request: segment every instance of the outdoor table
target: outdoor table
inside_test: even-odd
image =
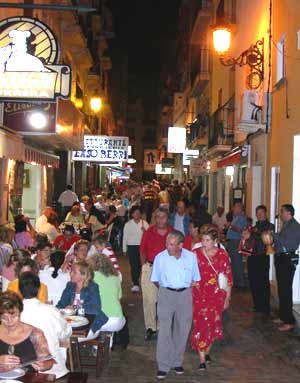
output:
[[[56,380],[56,378],[54,374],[50,374],[34,372],[27,372],[23,377],[19,377],[18,380],[22,381],[24,383],[38,383],[55,382]]]

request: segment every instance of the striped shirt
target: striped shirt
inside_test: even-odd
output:
[[[107,247],[102,250],[102,254],[106,255],[111,261],[113,264],[115,269],[120,272],[120,269],[118,263],[117,258],[112,248],[111,247]]]

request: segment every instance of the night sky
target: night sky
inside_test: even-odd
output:
[[[176,34],[178,11],[180,0],[110,0],[109,2],[114,18],[114,27],[118,44],[123,51],[128,53],[129,65],[129,73],[131,74],[157,78],[160,70],[161,59],[160,59],[161,39],[165,37],[171,37],[175,38]]]

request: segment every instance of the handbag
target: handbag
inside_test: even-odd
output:
[[[211,261],[204,250],[203,248],[203,252],[209,264],[217,276],[218,278],[218,282],[219,288],[225,291],[228,291],[229,286],[228,283],[228,277],[222,272],[218,273],[214,267]]]

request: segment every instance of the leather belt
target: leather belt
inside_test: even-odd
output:
[[[168,287],[165,289],[171,290],[169,291],[181,292],[187,289],[188,288],[180,288],[176,289]]]
[[[295,255],[296,255],[296,252],[295,251],[291,251],[289,252],[283,252],[277,253],[274,255],[279,257],[280,256]]]

